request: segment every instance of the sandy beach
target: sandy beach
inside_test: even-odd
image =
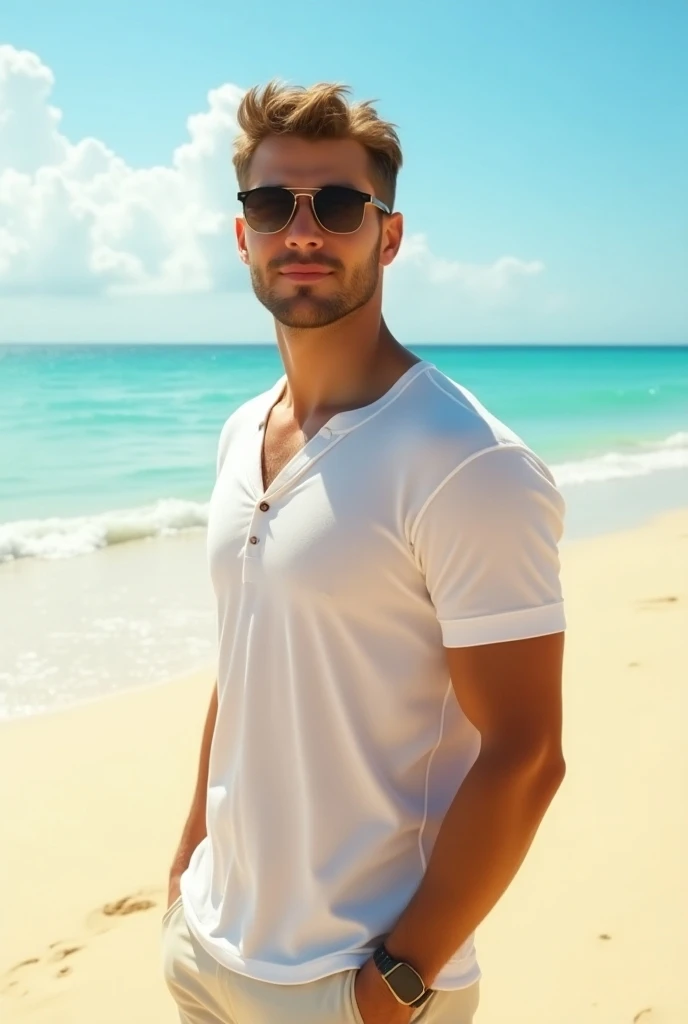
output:
[[[484,977],[477,1024],[686,1024],[688,1020],[688,884],[688,743],[688,510],[667,514],[638,529],[565,543],[562,551],[569,626],[565,675],[567,777],[514,884],[478,932],[477,946]],[[58,1024],[175,1024],[177,1015],[160,970],[160,920],[166,904],[167,873],[191,799],[203,723],[213,682],[212,671],[149,688],[139,689],[50,714],[0,724],[0,817],[4,824],[0,855],[3,901],[0,930],[0,1019],[6,1024],[23,1021]]]

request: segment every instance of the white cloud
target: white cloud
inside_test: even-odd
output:
[[[170,166],[134,170],[99,140],[90,137],[74,144],[58,131],[62,113],[48,103],[55,77],[37,55],[5,45],[0,46],[0,291],[9,294],[147,294],[203,292],[227,287],[246,288],[246,275],[236,256],[233,229],[234,187],[230,145],[236,130],[235,113],[243,91],[230,83],[208,93],[208,111],[188,118],[189,141],[174,150]]]
[[[489,264],[466,263],[437,256],[430,250],[426,236],[420,232],[405,237],[395,265],[399,264],[402,268],[411,267],[420,272],[430,284],[439,285],[452,284],[477,297],[495,298],[509,294],[513,286],[522,278],[542,274],[545,265],[539,260],[525,261],[512,256],[504,256]]]
[[[21,173],[32,174],[42,167],[61,163],[66,156],[67,142],[57,131],[62,113],[47,102],[54,83],[54,76],[35,54],[25,51],[18,51],[10,46],[0,44],[0,173],[9,167]]]
[[[235,182],[231,159],[237,108],[244,90],[230,82],[208,92],[208,109],[187,118],[188,140],[173,152],[170,165],[133,169],[101,141],[92,137],[73,143],[60,132],[61,111],[49,104],[55,76],[36,54],[0,44],[0,293],[9,296],[162,296],[230,292],[247,294],[249,286],[247,271],[237,258],[234,238]],[[477,307],[486,304],[496,309],[510,300],[524,280],[542,274],[543,263],[504,256],[484,266],[434,256],[424,234],[408,235],[390,275],[391,293],[406,297],[430,286],[444,302],[470,298]]]

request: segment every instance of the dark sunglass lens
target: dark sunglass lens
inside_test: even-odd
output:
[[[330,231],[340,233],[347,233],[356,231],[361,225],[363,218],[365,206],[365,202],[360,193],[348,188],[335,186],[326,186],[314,195],[314,205],[316,214],[323,227]]]
[[[280,231],[285,227],[292,213],[294,206],[294,198],[292,194],[284,189],[277,187],[265,187],[254,190],[247,195],[244,202],[244,215],[249,226],[255,231],[265,233]]]

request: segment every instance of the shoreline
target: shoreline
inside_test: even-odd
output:
[[[0,665],[0,727],[5,723],[51,715],[123,693],[158,687],[194,674],[214,672],[216,652],[215,604],[206,562],[206,527],[193,527],[170,536],[127,541],[73,559],[21,559],[0,565],[0,606],[6,607],[7,666]],[[688,473],[675,475],[674,504],[638,479],[615,481],[615,488],[605,483],[596,503],[577,504],[566,495],[566,526],[561,544],[561,554],[583,542],[623,535],[688,511]],[[62,694],[48,707],[43,677],[61,679]],[[12,693],[25,693],[30,706],[12,706]]]
[[[194,527],[172,535],[128,541],[102,548],[90,554],[63,559],[26,558],[0,565],[0,606],[7,609],[4,665],[0,663],[0,723],[51,713],[116,694],[158,686],[214,665],[216,653],[216,609],[206,563],[206,527]],[[586,495],[562,491],[568,507],[561,554],[577,543],[641,529],[688,509],[688,472],[666,472],[664,488],[652,487],[641,477],[594,485]],[[54,680],[60,680],[60,689],[54,695]]]
[[[134,683],[120,687],[110,692],[92,693],[82,699],[51,708],[40,709],[28,713],[5,717],[0,716],[0,729],[7,724],[51,716],[92,705],[97,702],[147,690],[154,690],[172,683],[181,683],[190,677],[205,676],[214,676],[215,670],[214,658],[210,657],[184,671],[165,674],[154,680],[143,683]],[[629,526],[619,526],[600,529],[588,535],[569,537],[565,534],[561,544],[562,561],[566,552],[579,544],[603,540],[629,534],[643,528],[660,528],[671,523],[671,519],[688,517],[688,505],[658,511]],[[147,541],[127,541],[113,549],[109,548],[103,549],[101,553],[118,550],[124,546],[128,547],[148,543]],[[173,538],[163,538],[162,541],[177,540],[182,543],[189,537],[186,533]],[[148,540],[157,541],[153,538]]]
[[[9,565],[72,560],[109,550],[160,540],[206,533],[206,513],[211,495],[208,491],[203,498],[151,498],[145,505],[108,508],[84,514],[37,516],[0,521],[0,532],[20,525],[39,528],[49,525],[57,533],[67,524],[89,530],[89,546],[82,549],[77,546],[68,546],[59,552],[22,554],[0,559],[0,573]],[[642,525],[648,518],[688,506],[688,463],[600,479],[577,481],[556,481],[569,510],[573,510],[573,526],[567,517],[567,532],[573,539]],[[118,539],[108,542],[107,531],[112,532]],[[582,520],[586,522],[584,534],[579,531]],[[552,471],[551,460],[545,460]],[[651,499],[647,491],[651,484]]]
[[[688,652],[688,508],[662,516],[639,528],[571,542],[561,551],[568,624],[564,687],[567,776],[513,885],[478,930],[476,946],[483,974],[482,999],[476,1024],[587,1024],[633,1020],[636,1015],[665,1024],[682,1024],[688,1017],[682,958],[688,902],[684,878],[688,852],[688,823],[678,809],[688,807],[688,749],[683,736],[688,707],[685,668]],[[4,894],[4,927],[0,932],[0,1016],[6,1022],[97,1024],[173,1024],[177,1015],[160,973],[160,920],[166,904],[167,873],[193,795],[203,724],[215,676],[208,670],[71,707],[1,722],[0,774],[15,783],[0,788],[0,817],[12,825],[0,851],[0,874],[11,881]]]

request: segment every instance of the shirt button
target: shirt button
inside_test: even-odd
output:
[[[270,507],[268,503],[264,501],[262,502],[261,502],[259,506],[260,510],[264,512],[268,511]]]
[[[322,428],[322,429],[321,433],[324,438],[328,438],[332,436],[332,432],[331,428],[327,427]]]
[[[249,542],[253,545],[255,545],[259,543],[259,538],[254,535],[249,538]]]

